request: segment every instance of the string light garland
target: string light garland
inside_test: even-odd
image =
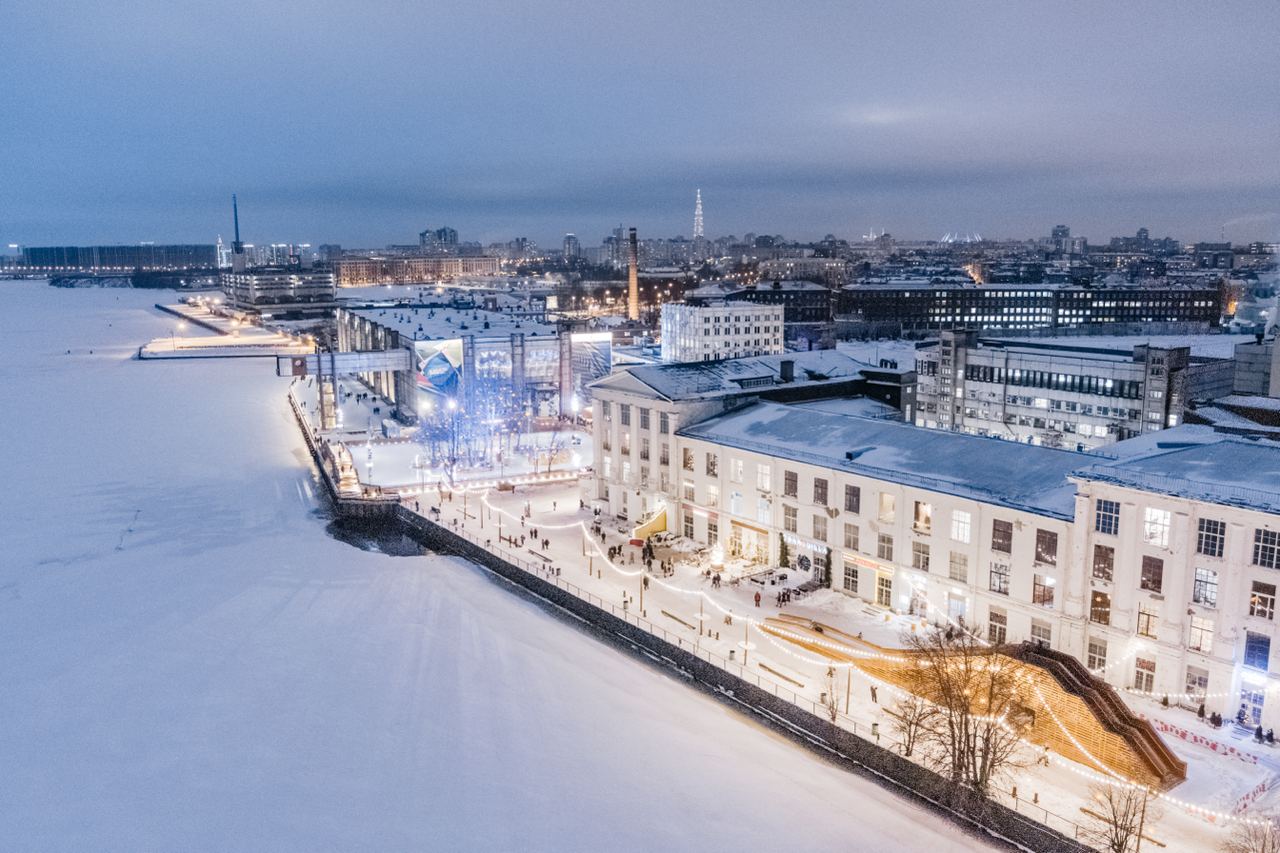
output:
[[[900,698],[911,698],[915,695],[860,669],[855,662],[815,657],[790,649],[778,640],[779,636],[863,660],[903,661],[900,656],[856,649],[821,638],[798,634],[726,607],[704,590],[685,588],[663,579],[649,576],[652,582],[669,591],[682,595],[698,597],[721,613],[742,620],[762,633],[771,645],[795,659],[811,665],[854,670],[862,677]],[[1046,756],[1049,761],[1091,781],[1143,791],[1154,798],[1216,825],[1242,824],[1261,827],[1273,825],[1269,819],[1252,818],[1208,808],[1160,791],[1111,769],[1078,740],[1058,717],[1038,686],[1032,683],[1032,688],[1039,702],[1062,733],[1101,773],[1055,753]],[[577,529],[591,544],[592,550],[609,568],[623,577],[634,578],[646,573],[643,569],[628,570],[614,563],[591,535],[585,521],[577,521],[564,524],[538,524],[538,529],[557,530]],[[488,509],[515,521],[521,518],[489,501],[489,493],[498,483],[484,482],[449,491],[481,492],[481,502]],[[1016,736],[1021,744],[1037,751],[1043,747],[1030,741],[1013,730],[1004,717],[988,717],[977,715],[975,719],[994,723]],[[1168,694],[1130,689],[1136,695],[1207,699],[1230,696],[1230,693],[1196,695],[1190,694]],[[946,623],[967,633],[967,629],[925,598],[923,603],[930,613],[939,613]],[[1088,671],[1097,676],[1137,655],[1131,648],[1121,659]],[[985,647],[996,645],[978,635],[970,635]],[[528,482],[550,482],[539,478]],[[1276,688],[1270,685],[1264,689],[1269,692]]]

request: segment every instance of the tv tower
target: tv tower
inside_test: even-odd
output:
[[[240,231],[238,217],[238,203],[235,193],[232,197],[233,203],[234,239],[232,246],[232,264],[233,272],[244,272],[247,267],[247,259],[244,250],[244,245],[240,237]]]
[[[695,211],[694,214],[693,235],[694,239],[704,237],[703,209],[701,196],[699,187],[696,191]]]

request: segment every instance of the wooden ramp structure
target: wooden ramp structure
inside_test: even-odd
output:
[[[1158,790],[1169,790],[1186,779],[1186,763],[1177,757],[1148,722],[1133,714],[1110,685],[1095,677],[1075,657],[1028,642],[980,649],[979,654],[999,655],[1009,660],[1028,687],[1026,739],[1093,770],[1105,769]],[[870,676],[912,693],[921,693],[919,651],[887,648],[811,619],[785,614],[767,619],[760,630],[833,661],[852,664]]]

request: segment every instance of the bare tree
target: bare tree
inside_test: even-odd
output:
[[[907,757],[912,756],[916,748],[934,729],[941,721],[941,713],[938,707],[917,695],[912,694],[896,702],[888,711],[892,718],[891,725],[899,736],[903,755]]]
[[[1220,848],[1223,853],[1280,853],[1280,826],[1271,817],[1252,822],[1237,822]]]
[[[1154,805],[1150,790],[1143,787],[1123,784],[1094,783],[1089,789],[1092,802],[1083,810],[1090,820],[1086,830],[1090,841],[1109,853],[1128,853],[1139,850],[1146,823],[1159,819],[1159,808]]]
[[[838,713],[838,702],[835,692],[835,671],[834,667],[829,666],[826,674],[827,680],[827,690],[822,694],[823,700],[823,704],[829,718],[832,723],[836,721]]]
[[[935,748],[928,751],[935,768],[955,783],[965,785],[985,796],[994,782],[1010,770],[1022,765],[1021,734],[1035,718],[1026,694],[1028,689],[1017,661],[980,642],[970,633],[933,631],[905,635],[905,644],[917,663],[910,675],[911,692],[936,705],[939,714],[921,731],[922,743]]]

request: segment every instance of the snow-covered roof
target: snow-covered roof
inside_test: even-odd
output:
[[[969,498],[1060,519],[1073,519],[1075,487],[1066,477],[1081,464],[1079,453],[956,433],[925,429],[903,423],[820,411],[808,407],[762,402],[682,428],[678,434],[745,450],[846,471],[881,480]]]
[[[1280,438],[1280,425],[1267,425],[1235,412],[1215,405],[1203,405],[1194,409],[1194,416],[1210,425],[1219,431]]]
[[[1245,409],[1274,412],[1280,412],[1280,397],[1274,397],[1255,395],[1234,394],[1219,398],[1213,401],[1217,405]]]
[[[893,406],[870,397],[834,397],[792,404],[798,408],[830,413],[856,416],[875,419],[902,420],[902,413]]]
[[[422,340],[453,339],[469,335],[478,339],[508,337],[514,333],[522,333],[531,337],[554,337],[558,331],[554,326],[538,322],[529,318],[507,313],[468,308],[463,309],[433,306],[397,306],[389,307],[349,309],[353,313],[394,330],[406,338]]]
[[[725,298],[731,300],[744,294],[759,292],[807,291],[812,292],[830,290],[825,285],[810,280],[796,279],[781,279],[779,280],[768,280],[748,285],[730,281],[708,282],[694,289],[685,291],[684,297],[686,301],[692,299],[699,300]]]
[[[1109,352],[1131,358],[1135,346],[1146,344],[1156,348],[1189,347],[1193,356],[1201,358],[1233,358],[1235,345],[1254,340],[1252,335],[1208,334],[1189,334],[1185,335],[1150,335],[1108,336],[1102,335],[1070,336],[1023,337],[1002,335],[981,338],[989,345],[1001,342],[1005,347],[1038,350],[1047,347],[1061,347]]]
[[[755,388],[800,387],[857,378],[868,365],[833,350],[810,351],[714,361],[648,365],[632,367],[597,381],[595,387],[608,387],[611,380],[625,373],[652,389],[657,396],[670,400],[684,400],[741,393]],[[788,361],[794,363],[794,379],[789,382],[782,382],[782,364]]]
[[[1108,454],[1118,454],[1119,458],[1083,466],[1073,476],[1179,497],[1248,508],[1280,514],[1280,442],[1215,433],[1208,427],[1188,425],[1159,432],[1149,437],[1107,447]]]

